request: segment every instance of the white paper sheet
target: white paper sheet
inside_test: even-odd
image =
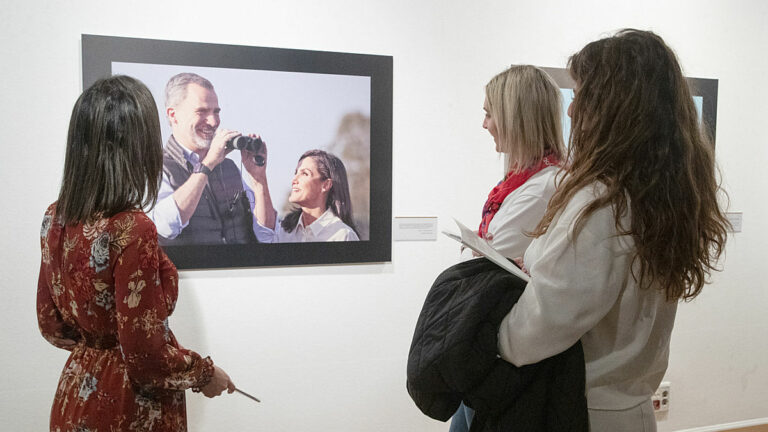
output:
[[[460,236],[443,230],[443,234],[459,242],[466,247],[485,257],[509,272],[517,276],[526,282],[530,282],[530,277],[491,246],[490,246],[486,240],[480,237],[473,231],[454,218],[454,220],[460,230]]]

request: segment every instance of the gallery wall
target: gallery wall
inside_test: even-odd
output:
[[[393,216],[438,216],[440,228],[451,228],[453,217],[475,226],[487,192],[501,176],[501,164],[489,135],[481,127],[484,83],[512,62],[563,67],[569,54],[602,35],[624,26],[656,30],[676,49],[687,75],[719,79],[717,154],[732,212],[743,212],[743,231],[730,237],[723,269],[697,299],[679,308],[667,378],[672,384],[671,411],[659,421],[662,432],[768,418],[768,313],[768,293],[763,270],[768,228],[768,204],[765,193],[768,144],[765,73],[768,68],[768,3],[757,1],[610,2],[606,1],[351,1],[335,0],[180,2],[136,1],[132,2],[31,0],[3,8],[0,35],[0,116],[3,134],[2,181],[0,272],[2,331],[0,415],[7,430],[44,431],[65,353],[47,344],[38,334],[34,304],[39,257],[38,232],[44,208],[57,197],[69,114],[81,87],[80,34],[91,34],[389,55],[394,57]],[[458,249],[451,239],[422,242],[394,242],[391,263],[342,266],[315,266],[182,272],[179,305],[170,323],[183,345],[209,355],[230,374],[237,385],[263,399],[259,405],[236,394],[208,400],[198,394],[187,393],[191,431],[447,431],[447,425],[424,417],[405,392],[405,366],[413,329],[426,292],[439,272],[458,260]]]

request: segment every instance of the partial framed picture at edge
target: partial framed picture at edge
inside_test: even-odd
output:
[[[157,226],[160,244],[179,269],[190,269],[386,262],[391,260],[392,120],[393,59],[389,56],[86,35],[82,35],[83,89],[99,79],[118,74],[137,78],[149,88],[157,104],[164,148],[164,164],[160,198],[154,209],[145,209]],[[189,220],[183,221],[171,194],[198,171],[209,176],[201,197]],[[209,170],[200,164],[209,146],[225,131],[235,131],[253,139],[227,142],[231,149],[225,160]],[[255,217],[254,207],[269,207],[251,173],[263,169],[275,216],[274,226]]]
[[[685,77],[686,78],[700,122],[710,137],[714,146],[716,135],[718,79]],[[575,96],[573,90],[575,83],[567,70],[562,68],[556,68],[542,67],[542,69],[549,74],[560,88],[563,99],[563,112],[562,110],[564,142],[567,144],[569,140],[570,128],[570,118],[567,114],[568,107]]]

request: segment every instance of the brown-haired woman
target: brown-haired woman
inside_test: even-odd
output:
[[[184,389],[195,388],[212,398],[225,390],[234,391],[234,386],[226,373],[206,358],[180,346],[168,326],[168,317],[173,311],[178,293],[176,268],[159,247],[155,226],[141,209],[156,202],[162,167],[162,145],[157,109],[150,91],[139,81],[124,75],[100,80],[84,91],[75,104],[70,122],[63,178],[58,200],[46,210],[41,231],[42,260],[37,293],[37,315],[41,333],[53,345],[71,351],[61,376],[51,412],[50,429],[186,431]]]
[[[630,29],[591,43],[569,59],[569,70],[576,83],[575,98],[569,110],[572,120],[568,175],[560,182],[524,258],[532,281],[500,326],[499,347],[502,357],[520,367],[564,351],[580,338],[585,352],[588,406],[592,431],[648,431],[656,428],[650,399],[666,371],[670,337],[678,301],[698,295],[725,245],[727,221],[718,205],[713,147],[700,126],[694,104],[674,52],[656,34]]]

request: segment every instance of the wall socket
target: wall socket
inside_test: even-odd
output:
[[[666,412],[669,410],[670,402],[670,391],[671,383],[666,381],[661,383],[655,393],[652,397],[652,401],[654,412]]]

